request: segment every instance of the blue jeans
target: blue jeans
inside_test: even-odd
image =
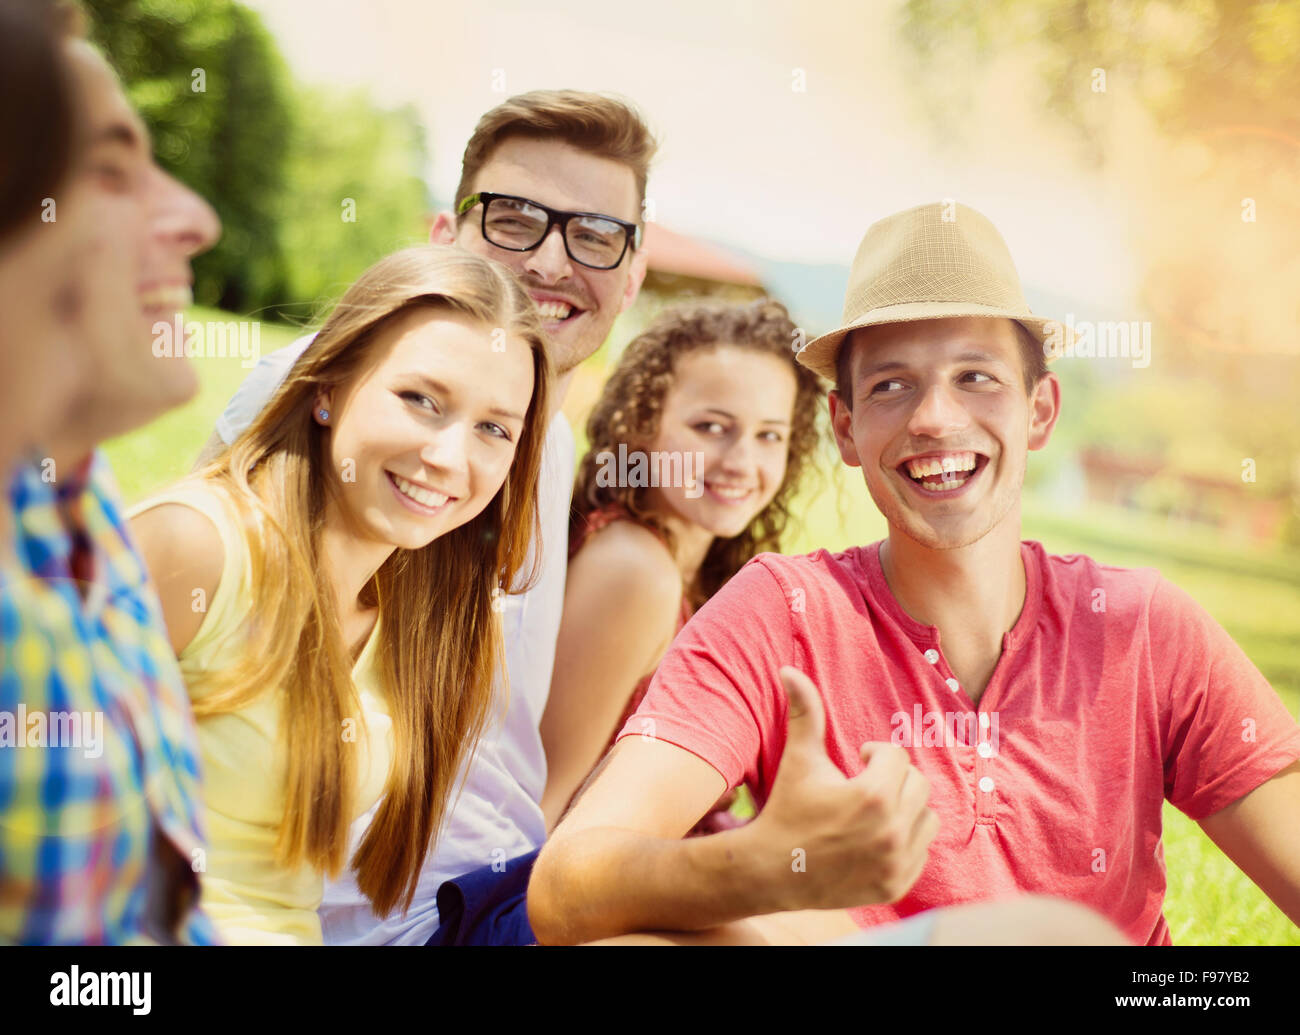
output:
[[[526,909],[526,892],[533,864],[541,849],[502,863],[491,864],[443,883],[436,894],[441,924],[426,945],[532,945],[537,942],[529,924]]]

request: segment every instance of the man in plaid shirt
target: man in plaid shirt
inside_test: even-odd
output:
[[[185,688],[163,628],[155,594],[126,535],[111,472],[98,455],[55,483],[42,481],[40,466],[23,466],[12,486],[19,570],[0,574],[0,630],[5,658],[0,681],[0,712],[15,715],[21,703],[27,721],[0,742],[0,938],[28,943],[118,943],[140,940],[212,942],[213,930],[206,918],[191,909],[198,891],[194,869],[202,866],[197,749]],[[80,713],[80,743],[55,743],[57,730],[77,727],[56,717]],[[38,715],[46,720],[45,746],[34,742]],[[91,715],[103,715],[92,734]]]
[[[208,943],[215,939],[211,922],[195,909],[203,859],[196,735],[183,681],[163,625],[156,594],[126,532],[113,478],[96,445],[188,400],[198,385],[186,360],[153,357],[151,327],[189,304],[190,257],[212,246],[220,226],[208,205],[161,171],[153,161],[146,131],[102,57],[74,33],[63,44],[85,133],[75,178],[87,204],[94,205],[100,235],[88,279],[87,346],[93,372],[60,432],[35,461],[20,467],[10,487],[14,546],[0,568],[0,942],[84,944],[146,941]]]

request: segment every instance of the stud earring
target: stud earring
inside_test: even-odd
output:
[[[323,408],[317,411],[322,422],[328,421],[329,417],[329,412]]]

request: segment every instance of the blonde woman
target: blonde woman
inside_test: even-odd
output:
[[[202,870],[203,904],[229,942],[320,943],[317,914],[324,878],[350,863],[377,916],[408,905],[424,858],[437,834],[458,771],[486,721],[501,655],[497,597],[524,565],[532,529],[552,367],[533,303],[505,268],[452,247],[425,246],[396,253],[373,266],[349,289],[268,406],[226,452],[176,487],[137,507],[132,525],[161,595],[166,622],[198,717],[210,845]],[[346,859],[349,824],[383,799],[353,859]]]

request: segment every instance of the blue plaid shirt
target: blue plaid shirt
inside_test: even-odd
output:
[[[15,527],[14,551],[0,566],[0,941],[69,944],[147,942],[158,939],[210,945],[218,939],[209,919],[195,908],[204,861],[197,740],[187,692],[165,631],[158,599],[124,524],[115,483],[106,461],[98,453],[76,472],[53,472],[51,461],[22,467],[9,488]],[[166,931],[160,917],[181,911],[179,930]]]

